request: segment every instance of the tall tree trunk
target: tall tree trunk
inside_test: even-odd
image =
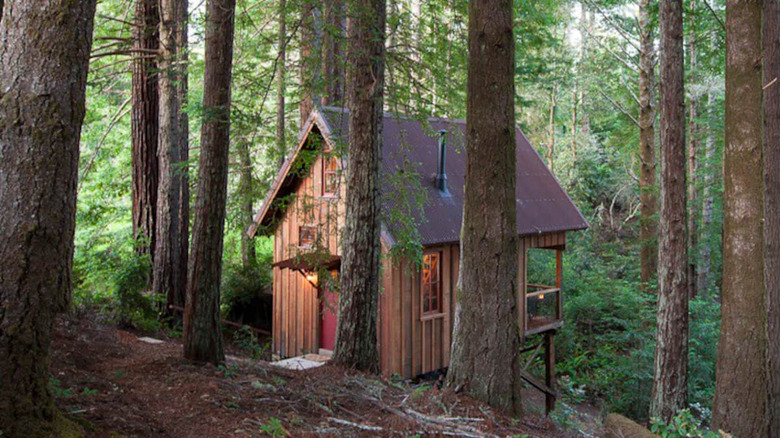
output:
[[[253,187],[252,164],[248,141],[241,140],[238,146],[239,160],[240,170],[239,175],[238,190],[241,201],[240,213],[243,232],[241,234],[241,245],[242,265],[245,270],[256,265],[256,258],[255,241],[246,232],[253,223]]]
[[[279,5],[279,20],[278,49],[279,51],[277,63],[277,98],[276,131],[277,167],[281,168],[285,160],[286,152],[285,98],[286,88],[286,48],[287,44],[286,23],[286,0],[280,0]]]
[[[692,93],[689,103],[689,128],[688,143],[687,218],[689,258],[688,263],[687,286],[689,298],[693,299],[697,294],[696,285],[696,278],[697,266],[695,258],[696,254],[697,238],[696,218],[697,208],[696,176],[697,170],[697,153],[700,147],[698,136],[698,98],[696,93]],[[696,22],[696,0],[690,0],[689,5],[690,12],[688,45],[689,61],[689,67],[691,82],[695,84],[697,64],[695,26]]]
[[[324,84],[321,102],[322,106],[339,106],[343,105],[345,75],[343,70],[342,50],[344,35],[344,0],[330,0],[325,2],[323,19],[324,27],[322,34],[323,65],[322,70]]]
[[[780,0],[765,0],[763,8],[763,46],[764,70],[763,74],[764,92],[764,237],[764,268],[767,310],[767,354],[768,397],[766,417],[768,421],[766,437],[780,436],[780,82]],[[765,86],[773,81],[773,85]]]
[[[333,359],[335,363],[362,370],[374,372],[379,371],[376,324],[380,278],[380,185],[381,142],[385,61],[385,0],[348,0],[348,35],[347,60],[349,119],[348,163],[346,179],[345,231],[342,235],[342,261],[338,325]]]
[[[650,15],[651,0],[640,0],[639,5],[640,47],[639,83],[640,93],[639,123],[640,127],[640,179],[639,183],[640,195],[640,241],[641,245],[640,260],[640,279],[643,290],[649,290],[648,286],[656,274],[658,257],[657,236],[656,150],[655,141],[655,122],[654,71],[655,59],[654,42]]]
[[[313,0],[303,0],[302,11],[300,41],[300,58],[302,98],[300,105],[300,127],[302,128],[314,107],[314,102],[318,102],[320,93],[321,41],[319,12],[315,4],[321,4]]]
[[[511,0],[482,0],[469,2],[466,155],[467,165],[461,242],[460,277],[458,282],[451,359],[447,377],[450,387],[462,387],[469,394],[497,408],[519,414],[521,409],[520,343],[518,301],[518,240],[515,196],[516,180],[516,131],[515,122],[513,9]]]
[[[550,132],[549,137],[547,154],[548,166],[551,172],[554,170],[554,161],[555,139],[555,112],[557,103],[556,100],[556,95],[557,87],[554,85],[551,91],[550,107],[549,122],[549,130]]]
[[[153,292],[160,297],[165,297],[165,304],[174,304],[176,295],[181,294],[178,282],[180,277],[181,243],[179,220],[179,211],[182,181],[180,168],[181,154],[181,109],[180,92],[178,84],[182,77],[181,49],[178,45],[181,31],[181,0],[160,0],[160,30],[159,91],[160,95],[159,120],[159,148],[158,152],[159,174],[155,245],[155,255],[153,269]],[[167,306],[163,305],[163,311],[167,312]]]
[[[705,146],[705,157],[704,162],[708,168],[703,174],[702,205],[700,234],[702,242],[699,249],[699,260],[697,272],[697,291],[703,299],[707,299],[710,285],[711,257],[711,249],[706,237],[709,233],[709,229],[713,219],[713,210],[714,200],[712,186],[714,181],[712,165],[716,153],[715,142],[715,130],[711,125],[713,117],[713,111],[715,104],[715,93],[711,90],[708,91],[707,108],[709,124]]]
[[[70,303],[76,204],[76,193],[80,134],[85,111],[85,91],[96,1],[75,2],[55,0],[44,3],[25,0],[9,0],[4,6],[3,19],[0,23],[0,56],[0,206],[0,311],[0,429],[6,438],[63,436],[72,425],[57,411],[48,385],[51,335],[56,314],[65,310]]]
[[[766,405],[767,379],[765,374],[767,345],[766,334],[766,314],[764,286],[763,222],[764,208],[763,204],[762,125],[762,74],[760,66],[762,55],[761,44],[762,2],[728,0],[726,11],[726,108],[724,166],[724,193],[723,280],[721,300],[721,332],[717,355],[715,399],[713,409],[713,426],[740,437],[766,437]]]
[[[661,136],[661,194],[659,258],[659,284],[656,344],[653,387],[650,410],[650,416],[669,422],[678,411],[687,407],[688,323],[688,293],[687,270],[688,266],[686,228],[686,159],[684,93],[683,28],[682,0],[660,0],[661,53],[661,83],[660,92],[661,114],[660,122]]]
[[[181,106],[179,140],[179,163],[176,170],[178,179],[179,195],[177,209],[177,221],[180,250],[177,258],[174,262],[173,274],[174,278],[173,296],[168,298],[169,303],[182,309],[185,305],[185,301],[187,282],[187,271],[189,251],[189,225],[190,203],[189,174],[189,123],[187,103],[188,99],[188,7],[188,0],[179,0],[179,21],[180,31],[177,36],[177,40],[180,53],[181,66],[179,71],[180,75],[177,84],[178,99]]]
[[[228,176],[229,150],[230,107],[234,27],[235,0],[208,0],[207,9],[203,109],[205,116],[202,126],[198,184],[191,256],[189,262],[187,296],[184,319],[184,357],[192,361],[217,364],[224,362],[224,353],[219,310],[224,228]]]
[[[158,0],[136,0],[135,23],[133,30],[133,47],[139,51],[133,53],[132,76],[132,106],[131,129],[132,157],[132,209],[133,231],[134,237],[143,243],[136,248],[140,253],[149,255],[153,261],[155,242],[155,224],[158,183],[158,165],[157,160],[158,138],[158,116],[159,112],[157,62],[155,58],[150,58],[148,51],[156,51],[159,47],[159,17]]]

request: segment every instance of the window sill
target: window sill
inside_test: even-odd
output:
[[[426,321],[444,318],[446,314],[442,312],[438,313],[423,314],[422,317],[421,315],[420,321]]]

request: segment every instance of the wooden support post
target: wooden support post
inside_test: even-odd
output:
[[[554,410],[556,401],[555,392],[555,349],[554,342],[555,330],[546,332],[544,336],[545,354],[545,385],[552,391],[545,393],[545,412],[547,416]]]

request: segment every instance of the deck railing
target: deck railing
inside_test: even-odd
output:
[[[559,328],[563,324],[562,313],[562,308],[561,289],[554,286],[535,284],[528,284],[526,290],[525,335],[539,333]]]

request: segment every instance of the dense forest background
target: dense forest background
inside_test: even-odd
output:
[[[655,279],[640,281],[641,248],[655,245],[653,239],[640,239],[640,195],[657,193],[658,187],[640,184],[640,77],[641,29],[648,31],[658,45],[657,13],[652,2],[519,0],[515,2],[517,121],[592,226],[586,231],[571,234],[564,260],[566,324],[560,333],[558,348],[559,383],[566,400],[588,402],[646,421],[652,386],[656,308]],[[153,306],[137,293],[148,287],[149,260],[134,249],[131,207],[131,35],[135,1],[103,0],[98,4],[87,92],[87,111],[81,143],[74,273],[76,307],[98,308],[123,323],[148,328],[160,326]],[[247,242],[242,236],[274,178],[279,164],[278,102],[283,102],[285,145],[288,150],[297,142],[303,89],[327,87],[323,80],[302,84],[300,54],[301,0],[238,0],[233,67],[229,189],[223,265],[223,312],[228,315],[270,284],[271,242],[263,236]],[[708,423],[715,384],[715,364],[720,312],[722,209],[722,172],[725,46],[724,1],[685,2],[685,64],[688,158],[691,169],[688,208],[690,220],[689,262],[697,280],[691,294],[689,390],[692,414]],[[466,118],[466,0],[388,1],[385,110],[415,117]],[[196,193],[200,127],[203,121],[204,2],[191,2],[189,10],[189,96],[184,109],[189,117],[189,165],[177,170],[188,173],[191,197]],[[531,254],[528,280],[541,283],[552,282],[554,261],[541,252]],[[286,56],[279,57],[280,17],[285,17]],[[256,252],[255,260],[247,259],[248,243]],[[287,73],[281,87],[277,79],[281,71]],[[642,23],[640,7],[645,7],[647,22]],[[655,220],[655,212],[644,219]]]

